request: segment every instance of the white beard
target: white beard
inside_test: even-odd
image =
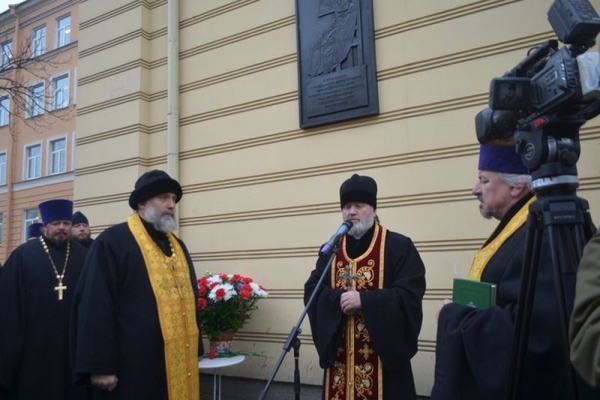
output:
[[[361,238],[367,231],[373,227],[374,221],[374,214],[372,213],[365,219],[360,221],[352,226],[348,233],[350,235],[357,239]]]
[[[167,215],[161,215],[157,209],[153,207],[150,203],[146,203],[147,207],[145,208],[144,219],[148,222],[152,224],[156,230],[163,232],[172,232],[177,228],[177,224],[173,216]]]

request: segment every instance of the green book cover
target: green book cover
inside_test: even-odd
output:
[[[453,302],[479,309],[485,309],[495,304],[496,298],[496,285],[486,282],[473,281],[471,280],[455,278],[453,284]]]

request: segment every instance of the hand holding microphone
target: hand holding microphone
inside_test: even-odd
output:
[[[342,224],[338,229],[334,235],[329,239],[329,241],[322,245],[319,251],[319,255],[321,256],[329,254],[333,248],[342,237],[352,228],[353,224],[350,220],[345,220]]]

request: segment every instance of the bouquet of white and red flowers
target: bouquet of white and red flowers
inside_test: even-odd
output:
[[[203,333],[211,340],[216,339],[221,332],[236,331],[244,326],[251,316],[252,311],[257,310],[256,303],[258,299],[268,297],[268,291],[251,278],[236,274],[212,273],[207,271],[204,277],[198,279],[198,307],[200,315]]]

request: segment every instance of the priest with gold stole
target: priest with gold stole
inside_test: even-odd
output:
[[[324,279],[324,283],[317,288],[318,280],[324,272],[330,255],[325,253],[318,260],[314,270],[305,285],[304,299],[306,303],[314,291],[318,292],[308,312],[314,342],[318,353],[321,367],[325,369],[324,377],[323,398],[327,400],[370,400],[374,399],[395,400],[412,400],[417,399],[410,359],[417,353],[417,343],[422,321],[422,300],[425,289],[425,271],[423,263],[411,239],[403,235],[386,229],[379,223],[377,215],[377,183],[370,177],[355,174],[340,186],[340,203],[343,221],[350,220],[353,225],[349,232],[340,239],[340,249]]]
[[[49,200],[38,205],[45,229],[43,234],[22,244],[13,251],[4,266],[0,283],[0,385],[6,392],[6,399],[49,400],[68,400],[77,399],[68,352],[69,323],[75,290],[84,262],[87,250],[76,242],[70,240],[71,223],[73,204],[70,200]]]
[[[78,381],[88,381],[95,387],[94,399],[110,399],[199,400],[198,359],[203,350],[199,330],[199,320],[197,312],[197,281],[189,253],[183,242],[171,233],[176,228],[175,209],[183,194],[180,184],[163,171],[153,170],[142,175],[137,181],[128,202],[134,213],[123,223],[110,227],[98,236],[90,250],[76,294],[72,324],[72,341],[74,370]]]
[[[514,148],[480,145],[478,180],[471,193],[479,200],[480,213],[487,219],[495,219],[499,221],[494,231],[474,257],[468,279],[496,284],[496,304],[484,309],[477,309],[445,300],[439,313],[436,350],[435,380],[430,400],[504,400],[510,372],[511,355],[519,297],[527,230],[526,223],[530,204],[536,200],[530,188],[531,178]],[[549,235],[545,232],[542,239],[526,354],[522,378],[521,399],[534,400],[566,400],[572,398],[569,385],[571,369],[565,348],[567,342],[561,333],[553,266],[551,258]],[[580,380],[579,400],[597,399],[598,395]]]

